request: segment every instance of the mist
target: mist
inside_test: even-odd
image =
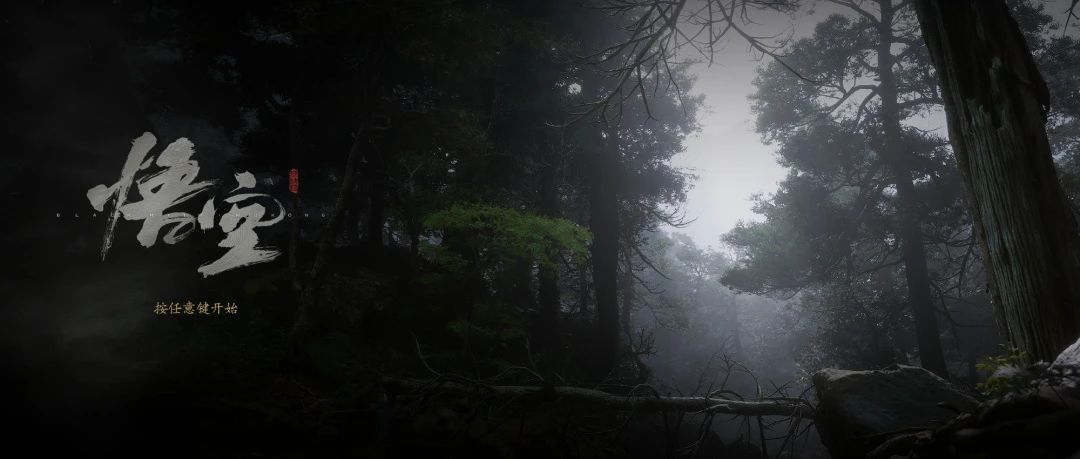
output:
[[[1074,2],[1021,0],[946,3],[938,1],[487,1],[303,2],[226,2],[211,9],[182,2],[39,2],[4,5],[2,96],[5,271],[1,350],[19,454],[176,457],[976,457],[995,448],[1003,457],[1067,457],[1079,448],[1066,432],[1075,425],[1077,313],[1080,180],[1080,58]],[[158,139],[144,161],[124,166],[131,144],[146,132]],[[165,149],[180,138],[194,145],[190,158]],[[199,270],[224,256],[228,266]]]

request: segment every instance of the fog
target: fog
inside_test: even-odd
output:
[[[971,209],[970,185],[950,142],[937,72],[911,4],[887,0],[764,2],[702,28],[707,0],[624,2],[473,0],[366,2],[223,3],[212,11],[180,0],[148,3],[35,2],[5,5],[3,94],[5,255],[1,351],[22,434],[58,434],[42,453],[160,453],[168,457],[828,457],[813,422],[820,400],[813,376],[827,369],[873,372],[909,366],[972,401],[1001,396],[993,373],[1020,360],[1000,326],[1012,316],[1003,313],[979,218]],[[1065,212],[1080,209],[1079,23],[1062,30],[1070,0],[1007,1],[1009,10],[1047,87],[1047,124],[1038,128],[1061,188],[1044,187]],[[147,131],[158,137],[123,198],[112,196],[131,141]],[[185,176],[153,158],[179,137],[196,145]],[[234,316],[168,312],[158,304],[239,302]],[[142,202],[169,219],[139,239],[151,220],[118,203]],[[201,276],[197,267],[239,246],[236,263]],[[106,214],[121,215],[108,257],[101,257]],[[166,194],[197,179],[217,182],[186,197]],[[273,212],[244,213],[244,199],[262,199]],[[156,443],[163,431],[204,438]],[[728,30],[712,49],[699,40],[721,30]],[[225,202],[243,171],[245,192]],[[891,15],[893,27],[874,26],[882,15]],[[221,214],[200,213],[210,198]]]

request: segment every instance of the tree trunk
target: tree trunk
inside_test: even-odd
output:
[[[558,274],[553,266],[542,264],[538,270],[538,315],[534,340],[542,350],[551,350],[557,346],[558,336],[558,323],[560,307],[560,295],[558,287]]]
[[[916,335],[921,365],[928,370],[944,378],[948,378],[932,296],[921,224],[923,218],[915,191],[911,168],[911,152],[904,148],[895,76],[893,72],[894,59],[890,49],[893,39],[892,23],[894,14],[892,0],[882,0],[880,4],[881,10],[877,63],[880,82],[878,90],[881,98],[881,111],[880,115],[884,137],[883,154],[893,174],[897,191],[897,220],[908,291],[908,298],[915,324]]]
[[[621,297],[619,311],[619,324],[638,373],[634,379],[635,383],[645,383],[651,375],[651,371],[643,358],[648,353],[653,352],[645,338],[635,342],[632,320],[633,307],[636,296],[635,291],[636,280],[632,270],[633,268],[629,255],[625,253],[625,269],[620,274],[618,282]]]
[[[356,134],[345,162],[342,181],[329,216],[320,236],[313,262],[307,281],[301,293],[296,316],[290,334],[294,350],[301,344],[310,325],[310,312],[314,307],[324,278],[326,262],[330,251],[334,246],[352,187],[358,163],[366,142],[367,128],[360,128]]]
[[[366,167],[366,177],[370,191],[367,217],[364,223],[364,234],[361,242],[370,255],[379,255],[384,244],[383,236],[386,219],[385,209],[386,205],[386,182],[387,178],[383,159],[381,153],[372,148],[366,148],[364,156]]]
[[[745,361],[746,356],[744,350],[741,338],[741,322],[739,316],[739,307],[737,302],[738,296],[732,292],[728,313],[729,330],[732,341],[732,351],[736,359]]]
[[[991,294],[1000,328],[1008,339],[1032,360],[1050,360],[1080,335],[1080,251],[1076,223],[1058,181],[1045,129],[1049,93],[1016,22],[1010,17],[1004,0],[916,0],[916,6],[922,30],[942,88],[951,141],[966,186],[989,277]]]
[[[445,381],[387,378],[382,381],[386,387],[395,391],[408,391],[420,395],[431,393],[454,394],[467,397],[483,397],[487,399],[501,401],[527,399],[553,400],[600,409],[627,411],[637,413],[658,411],[703,414],[729,414],[749,416],[779,416],[812,419],[815,413],[814,407],[803,399],[783,398],[752,400],[732,400],[719,396],[706,397],[700,396],[663,396],[653,392],[631,395],[615,394],[594,389],[569,386],[501,386],[477,383],[471,384]]]
[[[588,309],[591,292],[591,285],[589,281],[589,270],[583,265],[579,266],[577,271],[578,283],[578,301],[576,314],[583,317],[588,313]]]
[[[594,150],[590,184],[590,229],[593,235],[591,250],[592,260],[593,280],[597,312],[597,373],[604,375],[614,368],[617,358],[619,340],[617,282],[619,236],[618,225],[618,204],[615,182],[618,164],[618,154],[617,141],[613,132],[609,131],[606,139],[600,139]]]
[[[558,316],[561,308],[560,295],[558,285],[558,274],[555,267],[541,262],[538,271],[538,314],[534,334],[534,341],[540,349],[546,351],[555,349],[557,344],[558,330]],[[540,197],[540,209],[543,215],[550,217],[559,217],[559,202],[556,184],[556,164],[549,159],[544,166],[541,176]]]
[[[621,298],[619,312],[619,320],[623,335],[628,342],[633,339],[633,334],[631,320],[631,315],[635,296],[634,287],[635,280],[630,266],[630,262],[628,259],[626,271],[622,272],[618,282]]]

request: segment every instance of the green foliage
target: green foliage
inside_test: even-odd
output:
[[[565,250],[580,260],[585,255],[591,236],[588,230],[566,219],[545,217],[496,206],[476,204],[460,204],[431,215],[423,222],[426,228],[444,233],[466,233],[474,245],[483,248],[484,253],[501,261],[521,259],[535,260],[542,264],[554,266],[558,260],[559,253]],[[461,269],[465,267],[463,258],[441,246],[429,244],[424,249],[435,262],[453,269]]]
[[[439,296],[440,309],[447,313],[445,329],[455,339],[463,343],[474,361],[496,371],[506,365],[507,354],[514,344],[524,340],[528,327],[523,312],[528,304],[528,279],[535,264],[557,267],[562,264],[560,254],[567,253],[579,261],[583,260],[591,238],[590,232],[578,225],[565,219],[545,217],[497,206],[478,204],[458,204],[428,216],[423,222],[425,229],[437,236],[421,246],[423,254],[442,270],[426,277],[427,293]],[[454,365],[459,353],[447,352],[434,357],[450,359],[443,364]]]
[[[451,322],[447,326],[449,331],[462,338],[477,339],[489,345],[503,345],[513,342],[517,342],[524,338],[526,326],[523,320],[507,308],[483,304],[478,304],[473,307],[470,319],[458,319]]]
[[[773,222],[741,222],[723,237],[724,242],[734,249],[740,263],[730,268],[722,277],[722,282],[728,287],[740,292],[765,293],[799,286],[800,280],[807,277],[809,270],[806,261],[809,257],[807,252],[810,245],[801,240],[802,236],[792,226]]]
[[[975,366],[978,370],[989,374],[986,380],[976,385],[976,389],[988,397],[998,397],[1019,391],[1030,385],[1032,378],[1031,373],[1022,370],[1026,357],[1025,353],[1017,348],[1004,346],[1005,354],[985,357],[983,361]]]
[[[468,267],[468,263],[461,255],[444,245],[433,244],[424,240],[422,244],[421,251],[437,265],[450,272],[457,273],[463,273]],[[432,279],[423,278],[424,282]]]

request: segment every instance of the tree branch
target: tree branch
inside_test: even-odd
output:
[[[943,104],[943,100],[937,97],[920,97],[912,100],[901,102],[897,105],[898,109],[903,110],[910,109],[920,105],[929,105],[933,104],[938,105]]]
[[[871,92],[867,95],[867,99],[874,97],[877,93],[878,89],[878,85],[872,85],[865,84],[854,86],[846,90],[841,90],[842,93],[836,102],[830,106],[825,108],[824,114],[826,115],[830,114],[844,104],[852,95],[861,90],[866,90]]]
[[[1075,18],[1080,19],[1075,12],[1077,5],[1080,4],[1080,0],[1072,0],[1071,4],[1067,12],[1067,16],[1064,28],[1062,29],[1067,29],[1071,20]]]
[[[386,378],[383,383],[390,389],[413,391],[437,390],[446,393],[464,396],[472,395],[505,399],[536,398],[558,400],[618,411],[668,411],[707,414],[728,414],[752,416],[786,416],[813,419],[815,409],[806,400],[787,398],[766,398],[755,401],[729,400],[725,398],[662,396],[656,394],[638,395],[619,395],[598,390],[571,386],[518,386],[471,384],[436,380],[425,380]]]
[[[866,18],[876,25],[880,22],[879,18],[859,6],[852,0],[825,0],[831,3],[846,7],[852,10]]]

